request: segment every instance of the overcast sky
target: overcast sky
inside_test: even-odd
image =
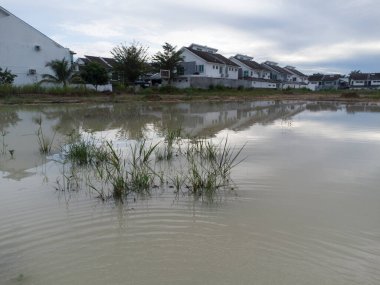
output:
[[[118,44],[138,41],[149,48],[149,53],[154,55],[165,41],[179,47],[187,46],[193,42],[217,48],[222,55],[231,56],[240,53],[250,55],[260,62],[267,60],[275,61],[282,65],[292,65],[308,74],[315,72],[346,73],[352,70],[360,70],[364,72],[380,72],[380,0],[248,0],[194,0],[190,1],[170,0],[59,0],[35,0],[31,1],[1,0],[0,5],[61,44],[75,51],[78,56],[89,55],[110,56],[110,50]]]

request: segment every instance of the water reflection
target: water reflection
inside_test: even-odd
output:
[[[6,132],[5,139],[6,150],[15,149],[14,160],[7,151],[0,156],[0,193],[0,284],[14,284],[22,273],[24,284],[220,284],[268,284],[379,284],[380,250],[380,193],[378,189],[380,165],[380,120],[378,104],[345,104],[334,102],[282,102],[267,101],[239,103],[112,104],[0,107],[1,125]],[[239,146],[247,142],[242,156],[248,158],[236,167],[232,176],[238,187],[236,196],[224,197],[212,204],[200,203],[189,197],[174,198],[173,191],[154,190],[150,198],[123,205],[111,202],[103,204],[87,191],[54,191],[56,177],[62,175],[62,166],[39,154],[33,118],[42,115],[44,132],[49,136],[58,130],[54,146],[56,153],[70,132],[91,132],[120,142],[162,133],[164,129],[181,127],[190,135],[208,136],[215,140],[228,136],[232,144]]]
[[[186,103],[164,104],[155,103],[147,104],[112,104],[24,106],[4,106],[0,108],[1,153],[0,160],[0,171],[5,172],[7,178],[20,179],[32,175],[35,171],[27,171],[44,163],[45,159],[39,154],[36,133],[38,126],[33,122],[33,118],[42,117],[44,134],[51,139],[57,131],[53,147],[53,151],[57,152],[67,139],[67,135],[74,132],[102,132],[114,140],[141,139],[151,132],[160,134],[166,129],[173,129],[181,127],[185,134],[193,136],[202,136],[211,137],[224,130],[243,131],[255,124],[268,125],[273,124],[277,120],[281,122],[281,126],[294,127],[298,125],[292,125],[292,117],[305,111],[315,113],[323,111],[346,112],[352,114],[359,112],[380,112],[379,104],[343,104],[335,102],[320,102],[316,103],[300,102],[265,101],[258,102],[198,103]],[[324,126],[316,125],[314,129],[329,130]],[[338,129],[331,129],[331,134],[339,134]],[[11,156],[10,150],[14,150],[14,157]]]

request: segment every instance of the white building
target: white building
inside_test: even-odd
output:
[[[373,89],[380,89],[380,73],[355,73],[350,75],[349,80],[349,84],[350,88],[355,88],[362,89],[360,88]]]
[[[73,64],[73,52],[57,43],[42,33],[9,12],[0,6],[0,66],[3,70],[7,68],[8,70],[17,75],[14,82],[15,85],[20,85],[33,84],[38,82],[42,79],[41,75],[51,73],[51,69],[44,65],[53,60],[61,60],[64,58]]]
[[[193,44],[188,47],[183,47],[181,50],[183,58],[183,62],[181,64],[182,68],[179,70],[178,74],[184,76],[196,76],[213,78],[234,79],[238,80],[238,71],[239,67],[238,65],[222,55],[217,53],[218,50],[210,47],[194,44]]]
[[[229,59],[238,65],[239,65],[239,79],[251,81],[251,87],[254,88],[273,88],[271,89],[277,88],[278,82],[270,79],[270,71],[252,59],[254,58],[249,56],[238,54],[233,57]]]

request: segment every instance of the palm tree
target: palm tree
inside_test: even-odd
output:
[[[41,83],[46,82],[50,83],[63,84],[63,87],[66,87],[67,83],[69,83],[80,78],[79,77],[76,73],[73,65],[72,65],[64,58],[61,60],[53,60],[47,63],[45,67],[50,67],[54,74],[55,75],[47,74],[43,74],[42,77],[44,79],[39,82]]]

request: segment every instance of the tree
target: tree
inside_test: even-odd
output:
[[[353,75],[361,74],[362,72],[359,70],[354,70],[350,72],[349,75],[351,77]]]
[[[147,52],[148,48],[143,46],[137,42],[133,42],[130,46],[122,45],[116,46],[111,52],[116,62],[116,69],[124,75],[124,84],[127,84],[129,82],[133,82],[146,71],[148,57]]]
[[[6,68],[3,72],[1,66],[0,68],[0,85],[7,84],[12,84],[14,80],[17,76],[17,75],[11,73],[11,71]]]
[[[99,85],[103,85],[108,83],[109,81],[109,77],[107,72],[105,68],[98,63],[94,62],[90,62],[84,66],[80,74],[81,78],[87,83],[94,85],[97,91],[98,84]]]
[[[65,88],[68,83],[73,82],[77,82],[81,81],[77,73],[75,72],[74,65],[71,65],[67,60],[63,58],[62,60],[53,60],[47,63],[45,67],[51,67],[49,68],[53,71],[54,75],[48,74],[43,74],[42,76],[43,80],[40,81],[40,83],[47,82],[49,83],[62,84]]]
[[[176,50],[177,47],[170,44],[166,42],[162,47],[163,48],[163,52],[158,52],[153,58],[153,65],[156,67],[160,69],[169,70],[170,72],[169,82],[172,80],[175,75],[175,70],[179,68],[179,63],[183,61],[183,57],[181,54],[183,53],[179,50]]]

